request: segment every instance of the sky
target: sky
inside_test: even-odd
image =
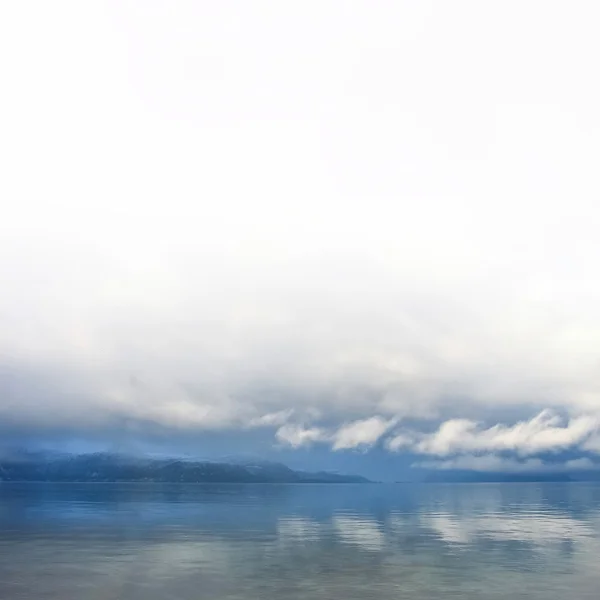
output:
[[[590,467],[600,460],[600,246],[599,226],[600,84],[597,75],[599,4],[591,0],[425,1],[100,1],[4,2],[0,8],[0,207],[0,444],[58,443],[66,446],[185,450],[199,456],[244,452],[336,465],[417,465],[488,470]]]

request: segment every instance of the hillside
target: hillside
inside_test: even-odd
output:
[[[72,455],[59,455],[40,453],[18,453],[3,457],[0,461],[0,481],[92,482],[129,482],[196,483],[210,482],[219,483],[368,483],[368,479],[358,476],[322,472],[315,473],[295,471],[280,463],[257,461],[247,464],[179,459],[140,458],[104,453]]]

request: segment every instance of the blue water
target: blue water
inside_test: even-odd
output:
[[[0,599],[5,600],[53,599],[59,600],[288,599],[338,598],[425,599],[583,599],[600,598],[600,485],[590,484],[328,485],[206,485],[188,486],[141,484],[5,484],[0,484]]]

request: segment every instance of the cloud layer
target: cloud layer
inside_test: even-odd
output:
[[[277,430],[277,439],[294,447],[318,443],[329,443],[336,450],[372,446],[384,437],[387,449],[393,452],[408,450],[414,454],[431,456],[440,458],[467,455],[491,455],[508,453],[523,458],[576,449],[600,453],[600,415],[582,415],[567,420],[547,408],[531,419],[510,425],[500,423],[489,427],[468,419],[451,419],[441,423],[438,429],[431,433],[405,428],[395,419],[386,420],[380,417],[374,417],[345,424],[337,429],[327,431],[325,428],[284,425]]]
[[[336,451],[377,446],[441,457],[511,451],[522,457],[574,447],[597,452],[596,420],[600,410],[600,317],[598,176],[600,86],[592,76],[600,45],[595,27],[600,11],[594,2],[579,2],[576,8],[544,2],[514,3],[355,3],[341,10],[336,3],[290,5],[258,2],[230,9],[213,3],[63,2],[37,3],[34,11],[11,2],[0,8],[1,59],[6,91],[0,100],[3,217],[0,223],[0,422],[5,429],[149,432],[260,431],[276,445],[326,444]]]

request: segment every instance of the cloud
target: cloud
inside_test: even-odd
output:
[[[483,455],[465,455],[443,460],[425,461],[416,462],[413,467],[417,468],[441,470],[463,470],[484,472],[531,473],[542,473],[547,472],[551,473],[584,470],[594,470],[599,467],[588,458],[580,458],[558,463],[551,463],[545,462],[539,458],[530,458],[522,460],[491,454]]]
[[[299,425],[284,425],[277,430],[276,436],[279,441],[296,448],[316,442],[329,443],[334,451],[360,448],[367,449],[371,447],[392,427],[397,423],[397,419],[384,419],[378,416],[377,416],[344,424],[336,430],[329,430],[317,427],[309,428]]]
[[[338,450],[362,447],[369,447],[376,443],[388,430],[396,424],[396,419],[386,420],[380,417],[375,416],[368,419],[357,421],[344,425],[336,431],[333,437],[333,449]]]
[[[392,449],[410,448],[426,455],[513,450],[521,455],[584,444],[591,449],[600,447],[592,432],[600,404],[599,236],[598,113],[600,90],[589,76],[600,50],[595,3],[572,12],[544,4],[545,27],[539,27],[540,6],[515,7],[489,3],[482,10],[413,3],[353,3],[342,18],[335,7],[282,3],[267,10],[261,3],[242,3],[233,10],[219,3],[36,3],[34,11],[12,2],[0,19],[1,61],[5,91],[0,100],[3,217],[0,221],[0,418],[3,427],[34,431],[126,431],[132,436],[161,427],[175,435],[227,430],[292,445],[328,444],[334,449],[367,448],[388,436],[388,424],[397,419],[427,421],[423,428],[447,420],[435,435],[398,431],[387,444]],[[543,416],[541,422],[487,429],[476,423],[523,419],[545,406],[572,417],[565,427]]]
[[[522,456],[530,456],[543,453],[554,452],[580,446],[600,430],[600,417],[596,415],[585,415],[572,418],[565,423],[559,415],[550,410],[544,410],[528,421],[522,421],[510,426],[499,424],[486,428],[473,421],[465,419],[452,419],[442,423],[438,430],[430,434],[421,434],[417,432],[401,433],[387,441],[387,445],[392,451],[407,447],[419,454],[442,456],[461,454],[507,452],[512,452]]]
[[[324,430],[320,428],[304,428],[303,426],[295,425],[284,425],[277,430],[276,435],[277,440],[290,446],[296,448],[316,442],[321,442],[329,440],[329,434]]]
[[[288,421],[293,414],[293,410],[286,410],[269,413],[251,419],[248,423],[248,427],[267,427],[283,425]]]
[[[544,471],[544,464],[542,460],[535,458],[520,461],[510,458],[493,455],[474,456],[468,455],[440,461],[424,461],[416,463],[414,466],[420,468],[442,470],[460,470],[520,473]]]

